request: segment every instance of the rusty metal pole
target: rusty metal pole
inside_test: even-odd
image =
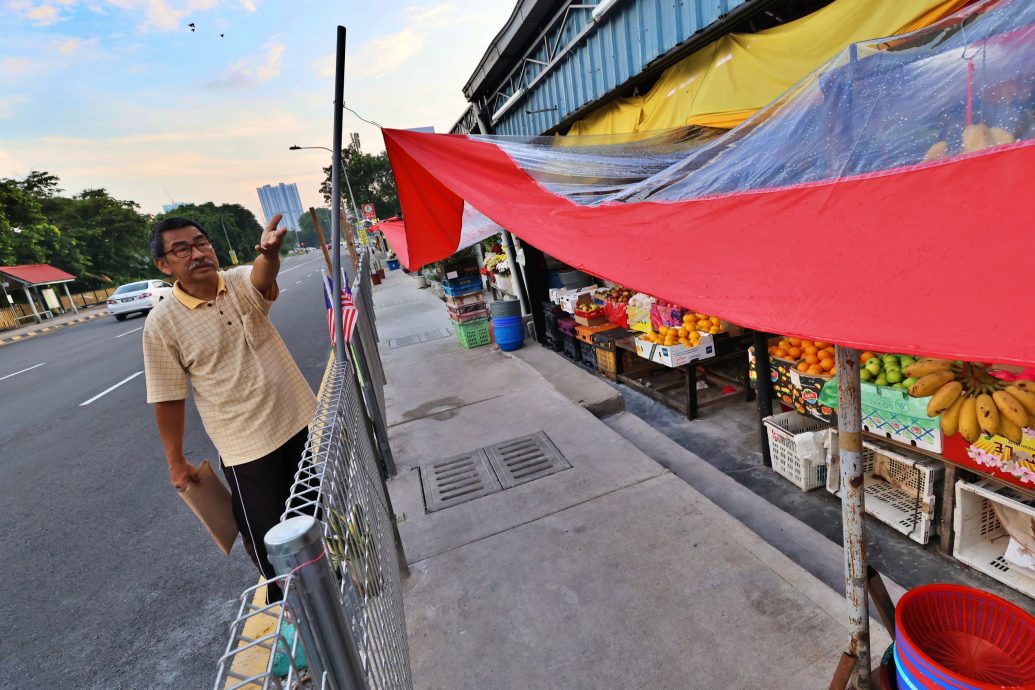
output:
[[[864,690],[870,689],[870,654],[866,551],[865,538],[860,375],[858,350],[837,346],[836,353],[838,388],[838,435],[846,590],[851,638],[849,651],[855,658],[855,687]]]

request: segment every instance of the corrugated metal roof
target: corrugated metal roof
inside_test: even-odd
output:
[[[49,265],[43,264],[33,264],[4,267],[0,267],[0,275],[7,276],[21,283],[32,286],[74,281],[75,276]]]
[[[712,40],[734,24],[773,5],[775,0],[620,0],[595,24],[589,21],[590,2],[577,3],[540,0],[519,0],[509,21],[494,40],[463,91],[469,100],[483,103],[485,114],[491,114],[521,86],[525,94],[494,123],[495,134],[537,135],[551,130],[579,111],[615,95],[620,87],[627,92],[633,80],[651,78],[643,72],[662,63],[668,65],[673,54],[683,55],[685,47]],[[470,119],[465,112],[455,127],[463,129]],[[556,21],[566,11],[571,15],[562,21]],[[570,44],[570,50],[557,52]]]

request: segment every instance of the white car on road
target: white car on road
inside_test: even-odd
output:
[[[131,313],[147,313],[162,300],[172,296],[172,286],[162,280],[147,280],[122,285],[110,296],[107,302],[108,310],[117,320],[122,321]]]

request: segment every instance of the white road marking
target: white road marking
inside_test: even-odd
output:
[[[99,394],[80,404],[79,406],[84,406],[88,405],[107,394],[144,373],[143,371],[139,371],[107,389]]]
[[[302,263],[283,270],[279,272],[280,276],[286,273],[311,264],[316,262],[320,259],[314,259],[314,260]]]
[[[295,285],[297,285],[301,283],[301,280],[297,281],[296,281]]]
[[[284,288],[279,291],[280,294],[282,294],[288,290],[288,288]]]
[[[119,335],[115,336],[115,338],[120,338],[126,335],[142,330],[143,326],[142,326],[129,331],[128,331]]]
[[[42,366],[47,363],[40,363],[22,370],[0,377],[0,381],[6,379]]]
[[[305,276],[307,278],[311,277],[314,274],[310,273]]]

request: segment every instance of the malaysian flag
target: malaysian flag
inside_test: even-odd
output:
[[[346,342],[351,342],[353,332],[358,314],[358,310],[355,304],[348,286],[347,276],[343,272],[341,298],[340,302],[341,306],[343,327]],[[332,346],[336,345],[336,336],[334,326],[332,300],[333,288],[331,278],[326,273],[322,271],[324,280],[324,295],[328,318],[328,327]]]

